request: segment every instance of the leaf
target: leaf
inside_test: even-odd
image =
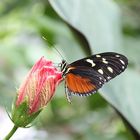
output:
[[[110,51],[114,49],[119,46],[119,42],[117,41],[121,38],[117,35],[120,34],[119,18],[119,14],[118,7],[112,1],[96,0],[90,0],[84,1],[78,0],[74,1],[74,0],[69,1],[61,0],[61,2],[56,0],[51,0],[49,1],[58,14],[67,22],[72,26],[84,34],[90,45],[91,46],[95,47],[93,52],[100,52],[109,50]]]
[[[104,86],[104,88],[102,88],[102,92],[103,92],[102,96],[106,98],[112,105],[118,109],[131,124],[132,126],[138,130],[139,133],[140,131],[140,120],[139,122],[140,115],[140,111],[139,113],[138,108],[140,105],[140,100],[139,95],[140,87],[139,85],[140,81],[139,74],[134,72],[134,70],[132,70],[128,69],[124,74],[120,76],[116,79],[111,81],[108,85]]]
[[[106,1],[102,0],[88,0],[84,1],[78,0],[72,0],[68,1],[62,0],[61,1],[55,0],[49,0],[50,4],[61,17],[64,20],[74,28],[76,29],[84,35],[88,41],[90,45],[92,52],[96,53],[100,52],[109,51],[114,51],[121,52],[122,54],[121,42],[122,34],[121,36],[120,15],[119,10],[117,6],[114,2],[110,0]],[[117,108],[135,129],[140,133],[140,122],[139,120],[140,116],[140,112],[138,111],[140,106],[140,100],[139,93],[140,89],[139,85],[140,81],[139,75],[137,72],[136,74],[134,70],[127,70],[126,72],[114,80],[104,86],[101,91],[102,91],[102,96],[110,103]],[[71,48],[69,48],[69,51],[71,51]],[[76,50],[75,54],[78,53]]]

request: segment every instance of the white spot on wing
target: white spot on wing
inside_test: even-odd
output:
[[[108,70],[112,73],[113,73],[113,69],[111,67],[107,67]]]
[[[102,69],[98,69],[98,72],[101,74],[103,74],[103,70]]]
[[[96,55],[96,57],[101,57],[101,55]]]
[[[102,58],[102,62],[106,64],[108,64],[108,60],[107,62],[105,58]]]
[[[92,65],[93,68],[96,64],[92,61],[94,60],[88,59],[85,60]]]
[[[102,77],[99,77],[100,80],[102,80]]]
[[[112,78],[110,77],[109,75],[107,78],[108,80]]]
[[[120,57],[120,55],[116,55],[116,57]]]
[[[122,70],[123,69],[126,67],[122,66]]]
[[[124,61],[120,59],[120,62],[124,65],[125,65]]]

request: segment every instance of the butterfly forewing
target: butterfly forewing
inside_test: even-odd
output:
[[[128,62],[127,58],[124,56],[120,54],[112,52],[106,52],[108,53],[103,53],[94,55],[80,60],[74,62],[69,65],[72,67],[82,66],[90,68],[92,68],[94,72],[95,71],[101,74],[105,79],[107,81],[113,78],[118,75],[126,69]]]

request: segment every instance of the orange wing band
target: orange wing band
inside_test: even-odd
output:
[[[70,90],[71,91],[75,93],[85,94],[87,93],[94,92],[92,91],[96,90],[96,86],[92,84],[88,78],[80,77],[82,76],[75,75],[71,73],[69,73],[68,75],[67,73],[66,80],[66,84],[67,86]]]

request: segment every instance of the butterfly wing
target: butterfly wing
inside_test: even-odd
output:
[[[108,81],[115,77],[121,73],[125,70],[128,64],[128,59],[123,55],[117,53],[111,52],[108,52],[104,53],[98,54],[79,60],[74,62],[70,64],[70,67],[83,66],[88,68],[92,68],[93,70],[94,71],[95,71],[101,74],[105,79],[105,81]]]
[[[72,94],[81,96],[85,96],[90,95],[94,93],[100,88],[101,88],[104,83],[105,80],[103,76],[99,73],[95,71],[94,72],[92,68],[83,67],[79,66],[79,67],[77,66],[75,67],[71,67],[69,71],[70,72],[66,74],[65,81],[65,87],[66,93],[65,91],[68,101],[70,102],[71,93]]]
[[[101,88],[104,83],[110,80],[115,77],[121,73],[126,69],[128,62],[127,58],[124,56],[120,54],[112,52],[106,52],[108,53],[103,53],[94,55],[89,57],[78,60],[70,64],[67,69],[67,73],[65,77],[66,89],[66,93],[67,91],[68,95],[74,94],[82,96],[85,95],[91,95],[89,94],[94,93],[100,88]]]

